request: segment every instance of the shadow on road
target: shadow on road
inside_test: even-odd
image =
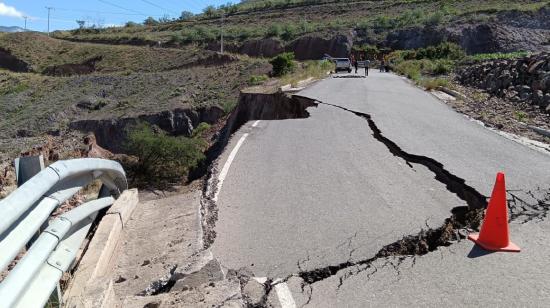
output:
[[[469,253],[467,257],[470,258],[476,258],[480,257],[494,253],[495,252],[485,250],[477,245],[474,245]]]

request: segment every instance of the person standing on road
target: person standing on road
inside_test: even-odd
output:
[[[365,74],[365,76],[368,76],[369,70],[370,61],[367,58],[364,62]]]
[[[358,70],[358,60],[356,59],[355,58],[353,64],[355,68],[355,74],[357,74]]]
[[[380,72],[384,72],[385,68],[385,62],[384,58],[381,59],[380,68]]]

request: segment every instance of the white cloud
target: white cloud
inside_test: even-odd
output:
[[[16,17],[21,18],[23,17],[23,13],[19,11],[14,7],[5,5],[4,3],[0,2],[0,16]]]

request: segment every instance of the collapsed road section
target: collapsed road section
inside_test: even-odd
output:
[[[225,125],[220,132],[216,143],[207,151],[207,158],[203,166],[198,168],[203,168],[207,174],[203,191],[201,213],[203,228],[203,236],[204,248],[207,249],[213,242],[216,236],[214,228],[218,213],[217,206],[213,200],[216,193],[217,180],[213,175],[219,172],[216,160],[220,156],[234,132],[235,132],[247,122],[255,120],[277,120],[306,118],[310,116],[306,108],[318,106],[316,102],[310,98],[295,96],[289,96],[281,91],[277,91],[265,93],[249,92],[243,91],[240,96],[238,104],[236,108],[227,120]]]
[[[334,123],[326,123],[327,118],[319,118],[318,109],[306,111],[308,107],[326,105],[325,112],[334,107],[346,111],[338,113],[347,114],[347,119],[357,117],[355,121],[362,123],[365,119],[369,127],[362,136],[368,140],[356,138],[357,144],[366,143],[378,145],[380,157],[371,157],[370,159],[390,159],[391,155],[399,159],[392,162],[404,161],[401,170],[409,170],[432,183],[434,178],[438,181],[430,184],[435,189],[442,187],[445,194],[449,192],[467,206],[446,205],[443,222],[430,227],[427,220],[424,229],[387,238],[380,243],[388,243],[366,253],[357,251],[348,244],[349,258],[343,262],[332,262],[324,259],[320,266],[302,268],[299,261],[297,270],[288,275],[273,275],[259,283],[254,277],[253,264],[241,268],[224,264],[223,260],[206,258],[208,264],[189,269],[181,267],[170,267],[166,277],[154,282],[139,295],[144,296],[156,296],[185,290],[196,282],[219,285],[224,281],[232,281],[232,285],[239,285],[241,294],[231,293],[227,300],[240,300],[250,307],[266,307],[270,305],[269,300],[277,293],[278,285],[298,278],[302,283],[301,289],[304,294],[309,290],[309,303],[314,284],[331,277],[337,281],[336,289],[340,290],[348,278],[370,269],[366,279],[387,265],[392,266],[399,274],[401,263],[406,259],[412,259],[413,265],[417,256],[427,255],[441,247],[449,246],[465,238],[468,231],[478,229],[483,215],[483,210],[486,205],[486,197],[470,186],[466,184],[465,180],[451,173],[439,162],[428,157],[411,154],[404,151],[394,142],[385,137],[370,115],[350,110],[299,96],[290,97],[280,94],[267,96],[248,94],[242,100],[239,110],[229,118],[223,131],[218,137],[219,152],[223,151],[231,135],[249,120],[295,118],[308,118],[311,111],[314,116],[304,121],[274,122],[261,124],[262,128],[256,128],[256,138],[261,135],[264,140],[266,126],[273,125],[279,134],[282,126],[302,125],[316,121],[321,122],[333,130]],[[216,188],[217,162],[213,162],[209,170],[210,174],[202,198],[202,228],[204,232],[203,248],[210,248],[216,236],[214,229],[218,213],[218,205],[213,198]],[[545,198],[540,199],[535,206],[520,197],[513,197],[516,202],[509,202],[512,209],[512,219],[519,219],[529,209],[529,217],[543,219],[550,205]],[[279,254],[266,251],[270,258],[275,259]],[[270,216],[274,223],[280,223],[280,217]],[[271,102],[271,107],[261,107],[265,101]],[[251,127],[245,126],[244,130],[250,133],[256,123]],[[300,126],[297,130],[309,132],[307,127]],[[297,249],[302,253],[309,255],[311,251]],[[326,117],[336,117],[331,112],[327,112]],[[234,268],[239,270],[227,270],[224,265]],[[261,212],[261,208],[255,207],[252,211]],[[427,215],[413,218],[418,221]],[[445,215],[452,208],[450,218]],[[347,138],[340,146],[346,147]],[[256,295],[250,292],[256,286]],[[282,159],[273,153],[269,149],[268,153]],[[357,129],[361,131],[363,127],[359,125]],[[390,180],[395,180],[390,172]],[[232,225],[240,222],[232,220]],[[286,107],[273,107],[279,104]],[[216,161],[217,155],[210,158]],[[283,279],[274,279],[277,277],[287,277]],[[299,152],[304,149],[292,149]],[[276,207],[277,203],[268,205]],[[245,217],[237,218],[246,221]],[[226,235],[224,231],[218,235]],[[358,253],[352,258],[354,251]],[[354,144],[348,144],[352,149]],[[404,234],[409,234],[398,240]],[[221,238],[217,238],[217,245]],[[243,159],[249,164],[249,160]],[[232,203],[238,206],[242,204]]]

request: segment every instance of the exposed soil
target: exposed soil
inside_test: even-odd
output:
[[[102,60],[103,56],[98,56],[87,60],[81,63],[75,64],[66,64],[50,66],[46,68],[43,72],[44,75],[55,76],[63,76],[82,75],[89,74],[96,71],[96,63]]]
[[[4,68],[15,72],[27,72],[31,71],[30,65],[24,61],[11,54],[9,51],[3,48],[0,48],[0,68]]]
[[[461,99],[444,101],[457,111],[482,122],[487,126],[530,139],[550,144],[550,138],[540,134],[527,127],[525,124],[542,128],[550,131],[550,114],[546,114],[541,112],[539,107],[525,102],[513,102],[495,96],[491,96],[484,91],[454,83],[452,87],[464,95],[467,99],[463,100]]]

